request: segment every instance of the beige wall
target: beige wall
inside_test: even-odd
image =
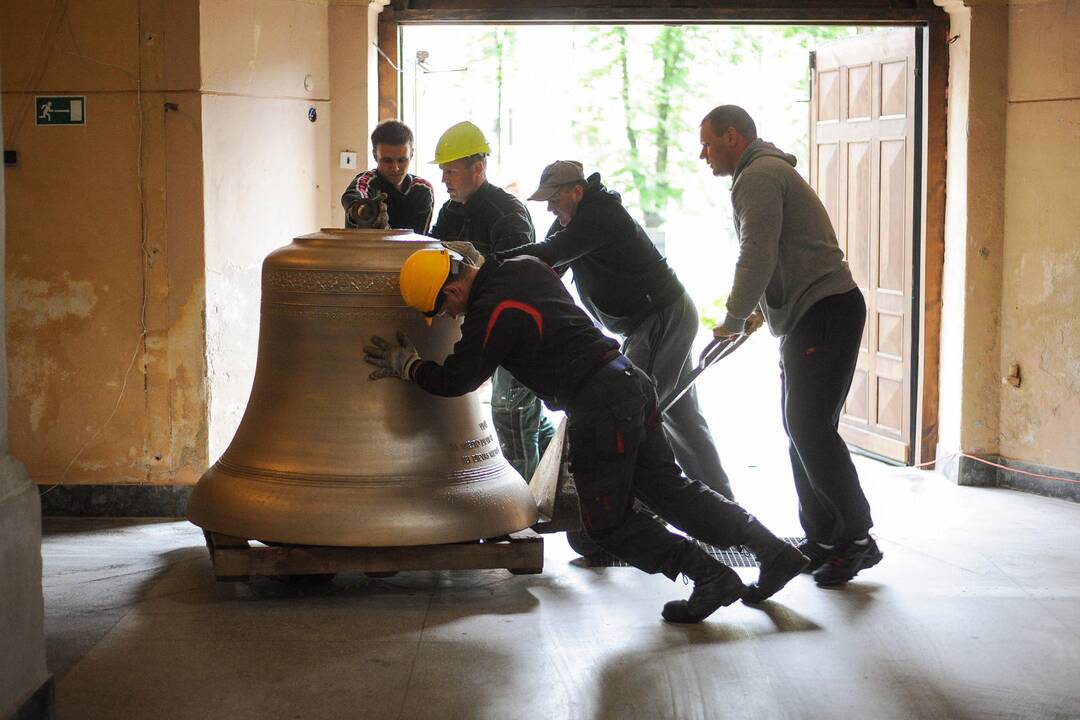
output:
[[[202,0],[200,12],[203,89],[203,141],[206,280],[206,345],[210,399],[209,458],[214,461],[226,448],[246,407],[254,371],[258,336],[260,265],[270,251],[330,223],[330,134],[328,6],[301,0]],[[308,121],[308,108],[316,108],[317,122]]]
[[[11,444],[38,483],[193,482],[206,466],[205,366],[203,352],[202,230],[198,45],[195,0],[144,2],[129,0],[58,4],[21,1],[4,3],[0,13],[4,65],[5,146],[19,151],[19,166],[7,172],[8,230],[7,275]],[[86,126],[48,127],[33,124],[34,94],[86,95]],[[165,101],[177,103],[178,111],[164,112]]]
[[[1080,332],[1080,213],[1074,191],[1080,176],[1080,66],[1080,3],[1076,0],[1020,0],[1010,3],[972,1],[965,4],[944,0],[951,24],[948,154],[948,179],[941,349],[939,458],[960,451],[980,455],[998,455],[1036,465],[1075,471],[1080,469]],[[1023,381],[1018,388],[1002,383],[1013,363],[1019,364]]]
[[[370,134],[378,120],[378,84],[376,80],[378,57],[374,44],[378,41],[378,14],[389,0],[376,0],[370,3],[365,0],[358,2],[337,2],[329,7],[330,84],[334,115],[331,136],[331,224],[336,227],[344,226],[344,213],[340,203],[340,196],[348,183],[359,170],[340,169],[339,153],[343,151],[357,151],[359,169],[366,169],[372,166]],[[365,83],[364,78],[371,78],[373,82]]]
[[[1054,468],[1080,470],[1080,203],[1077,198],[1080,171],[1080,0],[1052,0],[1044,2],[1012,2],[1009,7],[1008,86],[1004,221],[1004,272],[1001,308],[1001,365],[1004,375],[1011,363],[1019,363],[1023,382],[1019,387],[1000,385],[1000,455]]]

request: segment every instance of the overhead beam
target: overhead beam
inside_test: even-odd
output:
[[[648,2],[644,0],[625,0],[616,3],[593,0],[579,0],[575,2],[514,2],[506,0],[394,0],[387,9],[392,21],[402,24],[501,24],[666,23],[835,24],[885,25],[921,23],[940,18],[942,11],[929,0],[776,0],[764,3],[721,1],[689,3],[685,2]]]

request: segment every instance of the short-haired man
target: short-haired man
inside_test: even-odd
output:
[[[464,315],[460,340],[441,364],[422,359],[401,332],[396,344],[377,337],[365,348],[366,360],[377,367],[371,378],[395,377],[416,383],[423,391],[442,396],[458,396],[476,389],[498,366],[507,369],[551,405],[567,411],[570,457],[586,531],[604,550],[648,573],[662,573],[674,580],[680,572],[695,581],[690,599],[668,602],[662,616],[670,622],[699,622],[720,607],[740,600],[759,603],[779,590],[805,566],[808,560],[732,501],[681,474],[657,417],[656,396],[650,378],[620,353],[616,342],[602,334],[572,299],[552,268],[530,256],[483,264],[479,269],[449,250],[424,249],[412,254],[402,266],[399,285],[406,304],[430,317],[439,314]],[[750,546],[762,564],[758,582],[747,589],[733,570],[708,555],[692,538],[723,547],[741,544]],[[674,534],[648,512],[635,506],[635,499],[692,537]]]
[[[499,259],[525,255],[538,258],[557,270],[571,268],[580,299],[595,319],[608,330],[625,338],[621,351],[654,380],[658,396],[663,399],[693,370],[692,345],[699,327],[697,307],[645,231],[624,208],[619,194],[604,187],[599,172],[584,178],[582,165],[575,161],[557,161],[543,169],[538,188],[528,200],[547,202],[548,210],[556,216],[545,241],[497,253]],[[688,477],[699,481],[729,499],[735,499],[707,423],[699,407],[696,392],[693,387],[665,413],[664,426],[678,462]]]
[[[534,242],[535,233],[530,216],[521,201],[487,181],[486,172],[490,148],[481,130],[468,121],[454,124],[442,134],[435,148],[435,160],[442,172],[442,179],[450,198],[442,207],[430,234],[443,242],[467,241],[482,255],[487,257],[498,251]],[[492,377],[492,411],[493,421],[503,454],[526,480],[530,479],[555,429],[545,416],[539,399],[507,371],[498,369]]]
[[[413,155],[413,134],[406,124],[390,119],[378,124],[371,135],[371,139],[376,167],[358,174],[350,183],[341,197],[341,203],[346,212],[346,228],[357,227],[351,216],[350,209],[359,201],[375,197],[380,193],[385,193],[390,227],[396,229],[410,229],[419,234],[426,234],[431,221],[434,199],[432,186],[427,180],[408,173]]]
[[[853,378],[866,312],[864,300],[845,262],[827,213],[814,191],[795,169],[795,157],[758,138],[754,121],[742,107],[724,104],[707,113],[700,126],[701,157],[716,176],[732,176],[731,198],[740,250],[724,323],[713,331],[717,338],[738,333],[755,307],[759,308],[774,335],[780,338],[783,420],[806,541],[800,548],[810,559],[815,582],[823,586],[841,585],[883,558],[869,531],[872,525],[870,509],[846,445],[838,432],[838,420]]]

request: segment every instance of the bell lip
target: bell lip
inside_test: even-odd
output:
[[[189,521],[207,531],[254,540],[306,545],[346,547],[397,547],[448,544],[497,537],[529,528],[539,521],[539,512],[530,488],[507,462],[490,467],[486,478],[479,480],[485,490],[478,496],[473,494],[474,483],[448,483],[402,486],[403,492],[388,496],[375,487],[321,487],[312,495],[313,484],[276,482],[273,478],[234,473],[216,463],[204,474],[191,493],[185,515]],[[404,526],[387,525],[382,519],[403,515],[426,517],[431,521]],[[297,516],[286,508],[303,506],[302,498],[322,500],[306,508],[315,514]],[[273,502],[251,502],[255,498],[273,497]],[[447,513],[453,507],[462,512]]]

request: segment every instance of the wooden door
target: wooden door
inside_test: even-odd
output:
[[[916,66],[916,28],[902,28],[862,34],[821,45],[811,58],[810,178],[829,214],[853,276],[865,298],[868,311],[857,367],[840,422],[840,433],[850,445],[908,464],[912,458],[912,387],[914,375],[913,351],[918,319],[913,311],[914,257],[915,205],[916,95],[919,85]]]

